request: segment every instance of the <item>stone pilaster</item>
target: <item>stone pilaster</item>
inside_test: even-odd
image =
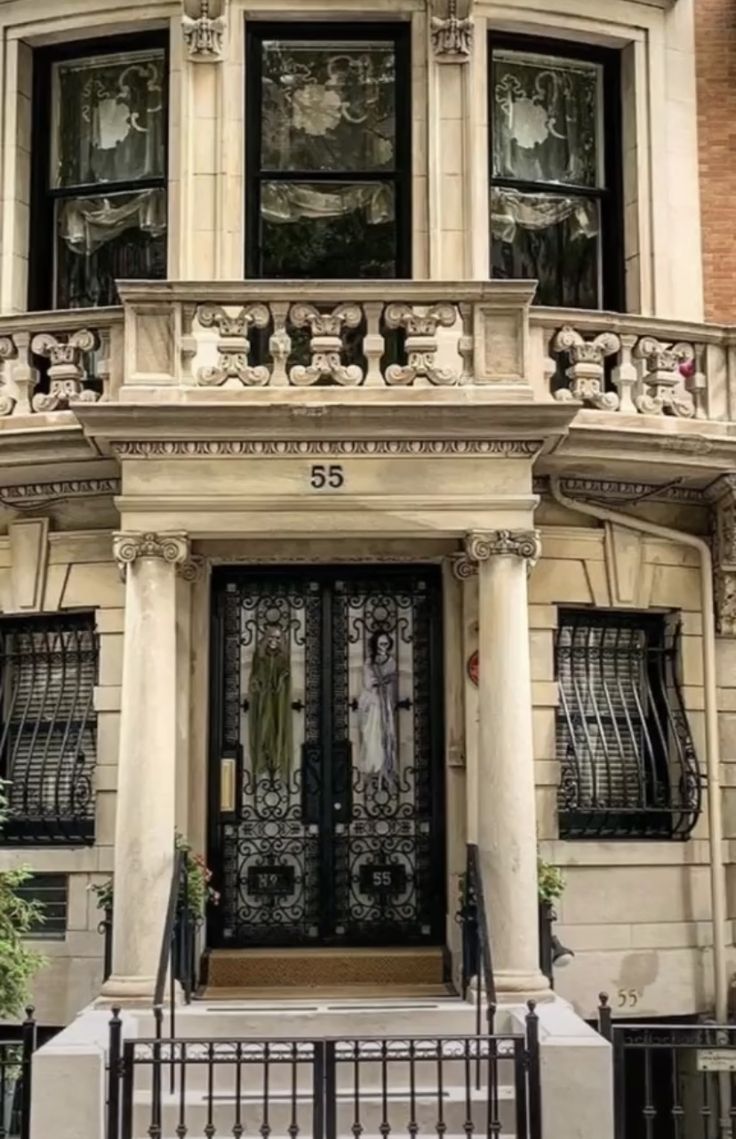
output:
[[[176,798],[177,721],[176,631],[177,567],[187,564],[190,544],[185,533],[126,533],[114,534],[114,552],[126,582],[123,667],[117,805],[115,835],[113,973],[103,988],[103,998],[112,1001],[149,1001],[153,993],[173,864]]]
[[[708,493],[713,503],[712,526],[714,578],[714,595],[717,630],[720,636],[736,636],[736,475],[726,475],[717,480]]]
[[[511,999],[543,993],[549,987],[539,968],[537,877],[537,848],[527,585],[527,571],[540,555],[540,539],[536,530],[500,530],[468,533],[465,539],[465,555],[455,567],[465,577],[476,564],[478,576],[479,674],[479,736],[478,743],[477,840],[484,887],[497,991],[501,998]]]

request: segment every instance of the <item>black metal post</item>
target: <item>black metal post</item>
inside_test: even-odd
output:
[[[37,1034],[33,1006],[27,1006],[26,1011],[26,1018],[22,1026],[21,1096],[21,1116],[20,1139],[30,1139],[32,1088],[32,1057],[36,1047]]]
[[[119,1139],[120,1119],[120,1078],[122,1035],[122,1022],[120,1016],[120,1008],[116,1007],[112,1009],[112,1018],[109,1023],[108,1091],[107,1108],[107,1139]]]
[[[126,1041],[123,1045],[122,1074],[122,1110],[120,1139],[132,1139],[133,1129],[133,1102],[135,1063],[135,1041]],[[156,1064],[151,1077],[155,1079]]]
[[[336,1102],[337,1084],[336,1061],[336,1046],[334,1040],[326,1040],[324,1044],[324,1082],[323,1086],[324,1104],[324,1139],[337,1139],[337,1121]],[[360,1047],[359,1043],[355,1046]]]
[[[539,1045],[539,1020],[535,1010],[537,1002],[530,1000],[527,1005],[528,1011],[526,1022],[527,1076],[529,1132],[529,1139],[542,1139],[541,1089]]]
[[[540,970],[549,980],[551,988],[554,988],[553,947],[553,935],[552,931],[553,923],[556,919],[556,915],[551,903],[546,901],[540,901],[538,908],[540,958]]]
[[[112,973],[112,942],[113,920],[113,911],[111,906],[104,907],[104,917],[98,927],[104,938],[103,945],[103,981],[108,980]]]
[[[612,1011],[609,1004],[608,994],[602,991],[599,995],[598,1022],[598,1030],[601,1036],[602,1036],[611,1043],[612,1038]]]
[[[324,1078],[325,1068],[324,1050],[325,1046],[323,1041],[313,1041],[313,1100],[312,1129],[313,1139],[324,1139],[324,1108],[325,1086]]]
[[[625,1067],[626,1057],[624,1047],[625,1038],[623,1033],[620,1029],[612,1033],[613,1056],[614,1092],[614,1133],[615,1139],[625,1139],[626,1133],[626,1090]]]

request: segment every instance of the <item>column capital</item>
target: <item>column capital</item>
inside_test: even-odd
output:
[[[156,558],[175,565],[186,563],[190,555],[190,544],[188,535],[183,532],[131,532],[114,532],[113,537],[113,554],[123,575],[127,566],[142,558]]]
[[[496,556],[512,556],[524,559],[533,564],[541,554],[541,543],[539,530],[512,530],[502,529],[489,531],[471,531],[466,534],[464,540],[464,559],[477,564]],[[467,577],[471,575],[464,565],[459,573],[459,568],[456,564],[455,575]]]

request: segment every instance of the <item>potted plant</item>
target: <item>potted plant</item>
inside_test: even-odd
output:
[[[563,895],[565,887],[565,878],[560,868],[546,862],[540,857],[538,863],[539,934],[540,946],[540,967],[553,986],[553,967],[567,964],[574,955],[573,951],[563,946],[552,931],[553,923],[558,918],[553,904]]]
[[[31,877],[31,873],[25,866],[0,871],[0,1021],[19,1017],[29,1002],[31,980],[45,962],[42,956],[27,946],[25,939],[33,927],[43,920],[41,904],[27,901],[18,895],[18,888]],[[0,1122],[3,1134],[10,1134],[11,1119],[16,1099],[17,1084],[21,1074],[21,1065],[4,1063],[0,1078],[3,1083],[3,1095],[4,1117]],[[0,832],[7,814],[7,802],[4,782],[0,780]]]

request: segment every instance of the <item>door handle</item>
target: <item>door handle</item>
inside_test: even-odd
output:
[[[236,808],[236,759],[232,757],[223,757],[220,762],[220,812],[224,814],[230,814],[235,812]]]

